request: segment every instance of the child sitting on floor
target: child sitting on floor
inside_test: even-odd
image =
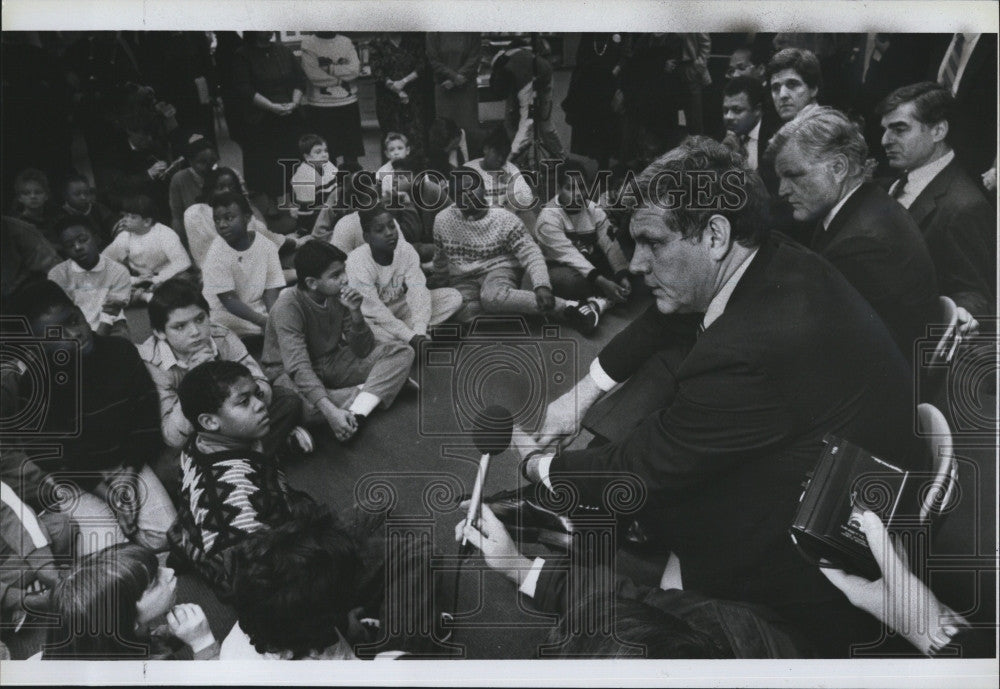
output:
[[[383,202],[396,221],[402,235],[418,252],[422,264],[429,268],[434,255],[433,232],[434,221],[438,213],[449,204],[447,185],[443,184],[445,179],[436,173],[426,169],[423,162],[411,156],[392,161],[394,173],[392,191],[382,197]]]
[[[395,340],[407,343],[417,350],[420,341],[426,339],[428,326],[442,323],[461,308],[462,296],[457,290],[450,288],[428,290],[417,251],[401,237],[389,212],[379,204],[374,209],[359,212],[365,244],[352,252],[347,258],[346,269],[349,284],[363,295],[362,312],[377,339],[387,341]]]
[[[386,136],[383,143],[383,152],[387,162],[380,167],[375,173],[376,181],[383,195],[391,192],[393,188],[393,163],[397,160],[401,160],[410,156],[411,151],[408,139],[404,134],[396,132],[389,132]]]
[[[123,265],[100,253],[95,233],[86,215],[64,216],[56,223],[55,231],[61,242],[63,255],[68,256],[66,260],[52,268],[48,275],[49,279],[58,284],[81,310],[91,328],[99,335],[113,335],[130,338],[124,310],[131,298],[132,282],[128,271]]]
[[[44,511],[39,514],[23,501],[14,487],[0,481],[0,572],[0,625],[19,627],[29,613],[39,614],[48,608],[52,588],[58,584],[60,577],[57,561],[71,555],[72,526],[66,514],[56,511]]]
[[[214,142],[200,135],[196,135],[185,144],[184,154],[190,166],[180,170],[171,178],[169,188],[169,202],[172,226],[179,231],[183,228],[184,214],[187,208],[196,203],[203,187],[205,177],[217,165],[219,158]]]
[[[170,278],[185,272],[191,268],[191,261],[178,236],[172,229],[154,220],[155,206],[149,196],[139,195],[124,200],[123,207],[123,217],[121,223],[123,229],[103,251],[103,255],[124,265],[132,275],[132,288],[131,303],[147,303],[155,286]]]
[[[407,380],[415,351],[399,341],[377,343],[362,314],[362,293],[346,285],[345,268],[346,256],[336,247],[318,240],[311,240],[297,250],[295,262],[298,281],[296,287],[282,291],[267,320],[262,359],[263,370],[272,383],[295,389],[305,401],[304,411],[306,419],[318,422],[325,420],[338,440],[346,441],[356,434],[367,417],[379,406],[388,408]]]
[[[55,587],[52,594],[53,622],[48,623],[48,640],[38,657],[44,660],[210,660],[218,657],[219,648],[202,607],[193,603],[174,604],[177,581],[173,569],[160,565],[156,553],[137,545],[123,544],[101,550],[81,559]]]
[[[203,292],[210,306],[212,321],[227,328],[240,336],[261,335],[269,313],[285,283],[277,247],[259,234],[249,232],[248,223],[251,218],[249,202],[240,194],[230,192],[215,196],[212,201],[215,225],[219,235],[210,246],[203,264]]]
[[[221,645],[221,660],[354,660],[360,658],[393,659],[408,652],[430,654],[436,648],[435,639],[443,637],[441,626],[429,633],[417,619],[435,619],[437,586],[417,586],[428,582],[431,545],[419,540],[401,543],[387,539],[384,518],[366,514],[357,506],[339,518],[324,506],[312,505],[296,511],[293,519],[277,527],[253,534],[234,552],[233,601],[237,622]],[[392,586],[409,594],[404,611],[386,586],[391,565]],[[405,621],[390,639],[376,645],[384,629],[395,620]]]
[[[28,168],[18,173],[14,182],[17,204],[17,218],[23,222],[30,224],[41,232],[54,248],[59,249],[59,241],[52,231],[52,225],[55,219],[55,214],[50,205],[50,188],[48,179],[43,171],[33,168]]]
[[[97,237],[102,247],[110,243],[113,229],[119,218],[106,206],[96,201],[94,191],[90,183],[84,176],[77,174],[72,174],[67,178],[64,190],[64,204],[61,211],[65,214],[72,216],[82,216],[87,218],[97,233]]]
[[[517,166],[508,161],[510,150],[510,139],[502,126],[498,126],[487,135],[482,145],[483,157],[469,161],[465,166],[474,170],[483,178],[485,198],[490,207],[502,207],[520,215],[527,212],[534,206],[535,200],[534,195],[523,174]]]
[[[209,248],[218,236],[216,229],[211,202],[214,195],[232,192],[242,195],[250,205],[248,196],[239,176],[232,168],[219,167],[211,170],[206,174],[201,194],[196,202],[185,210],[183,227],[193,261],[200,268],[203,264]],[[270,230],[266,224],[263,214],[251,204],[251,216],[247,226],[249,231],[264,236],[278,247],[286,280],[294,280],[294,270],[290,265],[296,246],[296,239],[292,236],[283,235]]]
[[[292,261],[298,240],[294,235],[286,235],[270,230],[262,212],[250,203],[249,197],[241,179],[234,169],[224,167],[211,169],[206,175],[201,194],[196,202],[184,212],[184,231],[193,261],[200,268],[203,264],[209,248],[218,236],[216,229],[211,202],[215,195],[230,192],[238,193],[246,199],[252,212],[247,226],[249,231],[267,238],[278,248],[286,282],[294,282],[294,272]]]
[[[179,457],[183,477],[178,515],[168,534],[173,556],[194,566],[223,597],[229,592],[231,548],[241,543],[247,535],[289,521],[296,504],[312,501],[307,494],[290,489],[276,458],[262,452],[262,441],[271,426],[267,407],[249,370],[238,362],[220,360],[204,362],[187,373],[177,389],[183,414],[195,429]]]
[[[247,367],[259,387],[262,398],[268,406],[270,430],[263,440],[266,454],[285,454],[285,448],[296,453],[309,453],[314,445],[307,430],[296,425],[301,418],[301,400],[293,391],[279,386],[272,387],[256,362],[236,335],[224,327],[210,322],[208,305],[197,286],[184,279],[171,279],[156,288],[147,308],[153,335],[136,347],[156,386],[159,396],[163,438],[168,446],[178,448],[184,446],[193,428],[183,414],[177,392],[180,382],[189,370],[206,361],[219,360],[234,361]]]
[[[591,332],[597,325],[590,308],[553,295],[543,255],[518,218],[507,210],[486,205],[483,186],[476,174],[467,168],[459,168],[452,175],[450,193],[456,204],[438,213],[434,227],[435,252],[433,281],[435,285],[449,284],[462,294],[464,306],[457,316],[458,320],[468,320],[482,313],[531,314],[552,314],[565,318],[569,324],[585,333]],[[521,289],[522,278],[526,271],[530,277],[533,291]]]
[[[337,168],[330,160],[327,142],[318,134],[305,134],[297,142],[304,161],[295,169],[291,181],[292,199],[295,205],[293,215],[297,218],[298,232],[299,236],[308,236],[312,231],[320,209],[333,201],[337,186]]]
[[[609,232],[611,226],[606,214],[597,204],[585,198],[583,191],[585,171],[582,165],[570,161],[557,167],[558,194],[539,212],[534,235],[547,260],[554,293],[562,298],[588,301],[600,315],[612,305],[625,302],[631,293],[628,264],[618,243],[611,238]]]
[[[324,239],[339,249],[346,255],[365,243],[358,211],[353,208],[371,208],[381,199],[380,190],[369,172],[362,172],[350,176],[345,183],[345,195],[343,205],[353,210],[349,212],[333,212],[333,209],[324,209],[320,215],[313,236],[318,239]]]

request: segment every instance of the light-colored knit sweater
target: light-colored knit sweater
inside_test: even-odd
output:
[[[441,211],[435,219],[434,230],[434,242],[435,246],[434,267],[435,275],[449,275],[452,282],[465,278],[478,278],[497,268],[506,267],[523,267],[530,276],[533,288],[551,285],[542,251],[528,234],[523,223],[512,212],[499,208],[489,208],[485,216],[478,220],[465,219],[457,207],[452,206]]]

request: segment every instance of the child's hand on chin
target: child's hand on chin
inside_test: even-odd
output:
[[[362,302],[362,294],[353,288],[348,286],[345,286],[341,288],[339,296],[340,303],[349,309],[353,312],[360,309]]]

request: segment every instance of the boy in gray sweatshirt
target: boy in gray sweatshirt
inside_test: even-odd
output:
[[[321,240],[309,240],[294,255],[298,284],[282,291],[271,310],[265,330],[262,366],[271,383],[293,388],[304,400],[304,415],[307,422],[325,420],[338,440],[345,441],[353,437],[367,417],[378,406],[389,407],[407,380],[414,357],[414,350],[404,342],[377,342],[361,311],[362,295],[346,284],[345,253]]]

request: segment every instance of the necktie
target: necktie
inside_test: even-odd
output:
[[[956,80],[965,42],[965,36],[961,33],[957,33],[950,49],[946,57],[944,69],[941,78],[941,82],[944,87],[952,92]]]
[[[905,190],[908,180],[908,173],[904,172],[896,184],[892,191],[891,196],[897,200],[901,198]]]
[[[866,38],[865,53],[864,57],[861,82],[865,84],[875,49],[875,33],[867,33]]]

